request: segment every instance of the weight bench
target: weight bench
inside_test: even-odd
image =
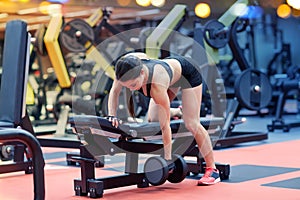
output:
[[[89,194],[92,198],[103,197],[103,189],[108,189],[132,185],[136,184],[139,187],[146,187],[150,185],[145,176],[145,172],[141,172],[138,168],[140,154],[148,154],[163,155],[163,144],[162,144],[160,127],[158,122],[144,123],[126,123],[122,124],[117,128],[113,127],[109,121],[103,117],[84,115],[74,115],[69,121],[74,133],[78,135],[83,144],[80,148],[80,155],[74,155],[67,158],[71,161],[80,163],[81,169],[81,179],[74,179],[74,185],[75,195],[82,196]],[[186,129],[182,120],[171,120],[171,126],[173,139],[173,154],[181,155],[184,159],[185,156],[193,156],[197,158],[197,163],[186,163],[188,167],[188,171],[195,174],[204,173],[205,169],[204,159],[200,155],[192,134]],[[97,158],[106,155],[114,155],[120,153],[125,153],[125,167],[124,174],[110,177],[95,178],[95,165]],[[201,118],[201,122],[204,127],[209,130],[218,130],[225,120],[222,118]],[[221,179],[228,179],[230,171],[228,164],[220,164],[216,164],[220,172]]]
[[[27,31],[27,24],[20,20],[13,20],[6,23],[3,53],[3,61],[0,96],[0,174],[21,171],[25,171],[26,174],[33,173],[34,191],[34,199],[44,200],[45,196],[44,173],[44,159],[40,145],[34,134],[30,121],[26,112],[25,102],[27,80],[29,65],[29,49],[31,36]]]

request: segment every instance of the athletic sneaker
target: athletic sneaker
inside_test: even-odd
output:
[[[198,182],[199,187],[201,185],[212,185],[217,183],[221,181],[220,180],[219,171],[216,169],[210,168],[206,168],[205,174],[203,176]]]

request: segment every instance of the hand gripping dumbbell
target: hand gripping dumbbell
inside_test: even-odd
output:
[[[166,180],[167,180],[172,183],[178,183],[184,180],[188,172],[188,167],[185,161],[180,155],[176,154],[172,155],[172,162],[170,162],[166,160],[160,156],[157,156],[149,157],[146,161],[144,165],[144,170],[145,176],[147,180],[150,184],[155,186],[160,185],[166,182]],[[175,166],[173,169],[168,169],[170,168],[168,167],[172,165],[173,162]]]

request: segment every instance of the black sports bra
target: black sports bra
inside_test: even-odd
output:
[[[173,76],[172,70],[171,70],[170,66],[166,63],[162,61],[158,60],[148,59],[141,59],[143,64],[147,66],[148,67],[149,73],[148,79],[146,87],[147,91],[147,95],[146,96],[150,97],[151,84],[152,82],[154,67],[155,65],[159,64],[164,67],[168,74],[170,78],[170,82],[172,80]],[[142,87],[139,91],[143,93]]]

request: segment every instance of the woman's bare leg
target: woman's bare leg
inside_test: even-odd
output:
[[[200,85],[200,86],[192,88],[190,88],[182,90],[182,106],[183,116],[182,116],[185,123],[186,128],[190,131],[191,131],[194,136],[196,142],[198,146],[199,150],[203,157],[206,163],[206,167],[216,168],[213,154],[213,150],[210,138],[206,129],[201,125],[200,120],[200,112],[202,97],[202,85]]]
[[[148,121],[151,122],[157,122],[158,120],[158,107],[153,100],[154,99],[150,99],[148,111]],[[171,102],[175,99],[177,92],[178,94],[179,88],[170,88],[172,89],[168,89],[168,94],[170,102]],[[176,117],[174,116],[181,117],[182,115],[182,109],[180,108],[170,108],[170,117]]]
[[[159,121],[158,114],[158,106],[151,97],[149,104],[148,112],[147,114],[148,118],[148,122],[157,122]]]

